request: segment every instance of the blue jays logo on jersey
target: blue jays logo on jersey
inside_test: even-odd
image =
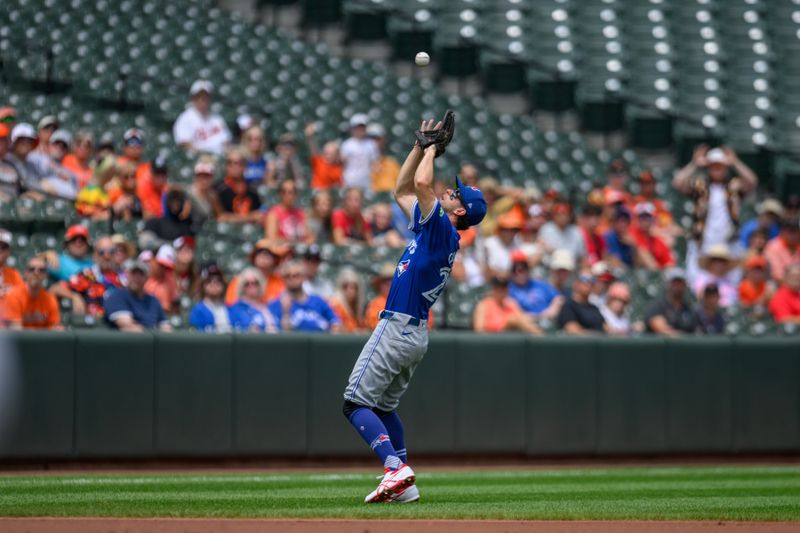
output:
[[[410,264],[410,260],[403,260],[398,263],[397,270],[397,275],[400,276],[408,270]]]

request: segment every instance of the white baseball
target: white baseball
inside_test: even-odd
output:
[[[428,53],[424,52],[418,52],[415,57],[415,61],[416,65],[421,66],[425,66],[429,65],[430,61],[430,57]]]

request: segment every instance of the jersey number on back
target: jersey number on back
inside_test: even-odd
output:
[[[435,302],[443,290],[448,280],[451,271],[451,267],[442,267],[439,272],[442,280],[438,285],[431,289],[422,293],[423,297],[431,303]]]

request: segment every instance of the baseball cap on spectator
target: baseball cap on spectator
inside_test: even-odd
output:
[[[47,115],[42,117],[38,123],[37,128],[39,130],[49,127],[58,128],[59,122],[56,116],[52,115]]]
[[[221,268],[215,263],[211,262],[203,266],[201,270],[201,277],[204,281],[209,279],[213,277],[217,277],[224,282],[225,280],[224,274]]]
[[[362,113],[356,113],[351,117],[350,122],[350,126],[351,128],[359,126],[367,126],[368,122],[369,122],[369,118],[366,114]]]
[[[194,174],[206,174],[213,175],[216,169],[214,163],[210,161],[205,161],[201,160],[196,163],[194,167]]]
[[[517,249],[511,252],[511,260],[512,264],[519,263],[523,263],[527,264],[527,260],[528,260],[527,256],[524,251]]]
[[[2,123],[0,123],[0,138],[8,138],[10,135],[11,130],[10,129],[6,124]]]
[[[139,271],[146,276],[149,274],[149,269],[148,264],[140,259],[130,260],[125,263],[125,268],[126,272],[130,273],[134,271]]]
[[[162,156],[158,156],[152,161],[151,166],[151,173],[156,174],[168,174],[168,167],[166,157]]]
[[[186,235],[188,236],[181,236],[174,240],[172,245],[174,250],[178,250],[185,246],[190,246],[193,250],[195,247],[195,241],[194,237]]]
[[[685,270],[679,267],[673,267],[666,270],[664,274],[665,278],[667,282],[671,282],[677,280],[682,280],[685,282],[687,278]]]
[[[161,246],[155,256],[155,261],[160,265],[166,268],[174,268],[175,260],[175,251],[173,247],[167,244]]]
[[[202,79],[198,79],[191,84],[190,91],[190,95],[194,96],[202,92],[209,94],[213,93],[213,85],[210,81]]]
[[[465,218],[470,226],[479,224],[483,219],[487,211],[487,205],[483,194],[479,188],[464,185],[456,175],[455,183],[460,194],[462,203],[466,211]]]
[[[724,151],[719,148],[713,148],[707,152],[706,157],[708,164],[716,164],[723,163],[723,164],[727,162],[727,158]]]
[[[771,198],[767,198],[760,203],[757,208],[757,213],[760,214],[767,213],[771,213],[775,215],[779,218],[783,216],[784,212],[783,207],[780,202],[776,200]]]
[[[615,210],[611,220],[616,221],[624,218],[628,220],[633,219],[629,210],[623,206],[618,206]]]
[[[636,215],[639,217],[646,216],[654,216],[656,212],[655,206],[649,202],[644,202],[637,204],[634,210]]]
[[[154,255],[153,251],[149,249],[145,249],[138,255],[137,260],[143,262],[148,263],[153,260],[154,256]]]
[[[656,180],[654,175],[651,170],[647,169],[646,169],[639,173],[638,180],[641,182],[655,182]]]
[[[574,271],[575,267],[575,260],[574,256],[570,250],[562,249],[557,249],[551,254],[550,263],[550,270],[563,270]]]
[[[4,107],[0,108],[0,122],[8,124],[16,122],[16,111],[13,107],[9,106]]]
[[[144,133],[140,129],[136,128],[130,128],[124,132],[123,137],[124,144],[129,145],[133,144],[137,144],[141,145],[144,144]]]
[[[762,256],[757,256],[753,255],[747,260],[744,265],[746,270],[759,269],[766,269],[767,265],[766,259]]]
[[[69,227],[65,233],[64,240],[67,243],[77,238],[81,237],[89,241],[89,230],[87,227],[80,224],[76,224]]]
[[[367,126],[366,134],[370,137],[377,138],[383,138],[385,135],[385,130],[382,125],[376,123],[372,123]]]
[[[10,139],[12,144],[16,142],[19,139],[24,138],[33,140],[35,145],[38,144],[38,136],[32,125],[28,123],[18,123],[12,130]]]
[[[0,243],[4,243],[10,247],[12,244],[13,236],[11,232],[5,229],[0,229]]]
[[[311,244],[303,251],[302,256],[305,260],[317,261],[321,261],[322,257],[321,256],[321,249],[318,244]]]
[[[615,280],[616,278],[606,262],[602,261],[598,261],[598,262],[591,266],[591,274],[596,278],[601,281],[611,282]]]
[[[604,203],[607,205],[611,205],[619,203],[623,203],[625,200],[625,194],[622,192],[615,189],[607,189],[604,193]]]
[[[72,138],[71,134],[67,130],[61,129],[57,129],[52,135],[50,139],[50,143],[53,144],[60,142],[64,144],[68,149],[71,144]]]
[[[497,224],[499,229],[506,229],[521,230],[524,226],[524,218],[515,211],[510,211],[505,213],[498,217]]]
[[[627,285],[623,282],[613,282],[609,287],[607,294],[607,299],[617,299],[621,300],[625,302],[629,302],[631,298],[630,291]]]
[[[558,203],[553,206],[552,211],[553,215],[561,214],[565,214],[570,215],[572,210],[569,204],[563,203]]]

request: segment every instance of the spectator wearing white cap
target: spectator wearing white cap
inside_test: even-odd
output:
[[[209,80],[195,80],[190,89],[191,103],[189,107],[179,115],[173,127],[173,133],[176,144],[186,149],[223,155],[227,145],[231,142],[231,134],[223,118],[219,115],[211,112],[210,108],[213,85]]]
[[[38,143],[38,137],[32,125],[28,123],[19,123],[11,130],[10,141],[10,151],[6,154],[4,161],[12,166],[16,173],[16,186],[21,194],[28,193],[27,195],[42,200],[41,189],[41,182],[43,177],[38,168],[30,159],[30,155]]]
[[[40,119],[37,125],[37,130],[39,143],[33,152],[40,152],[45,155],[49,155],[49,148],[51,140],[51,136],[57,131],[60,125],[56,116],[52,115],[46,115]]]
[[[41,149],[42,144],[29,155],[29,161],[37,167],[39,173],[42,177],[41,186],[44,191],[56,196],[73,200],[77,197],[79,186],[78,180],[74,173],[64,167],[62,163],[70,148],[72,137],[68,131],[60,129],[48,134],[49,142],[45,148]],[[40,125],[40,132],[43,130]]]
[[[216,171],[215,159],[209,155],[205,155],[200,157],[194,167],[194,176],[193,181],[187,191],[187,195],[191,204],[191,219],[193,228],[200,228],[208,219],[215,219],[221,211],[219,199],[214,188],[214,178]]]
[[[169,244],[165,244],[160,247],[150,262],[149,276],[144,286],[144,291],[156,298],[166,313],[169,314],[176,308],[179,293],[177,283],[174,272],[176,257],[176,253],[173,247]]]
[[[350,119],[350,126],[351,136],[343,142],[340,150],[341,158],[343,162],[343,184],[347,187],[357,187],[365,191],[370,190],[372,186],[371,173],[374,165],[378,162],[380,155],[378,146],[374,139],[368,138],[367,133],[368,116],[358,112]]]
[[[372,168],[372,190],[375,192],[389,192],[394,190],[396,180],[400,170],[400,165],[397,159],[385,153],[386,143],[386,136],[384,128],[379,124],[373,123],[368,125],[366,132],[368,137],[374,140],[378,149],[379,156]]]
[[[755,190],[758,184],[758,177],[747,165],[742,162],[731,148],[725,146],[711,149],[704,145],[700,145],[695,150],[692,160],[673,177],[673,187],[679,192],[692,198],[695,204],[691,237],[699,247],[691,259],[696,262],[697,253],[701,253],[711,246],[718,244],[730,244],[736,237],[740,222],[740,203],[744,197]]]

